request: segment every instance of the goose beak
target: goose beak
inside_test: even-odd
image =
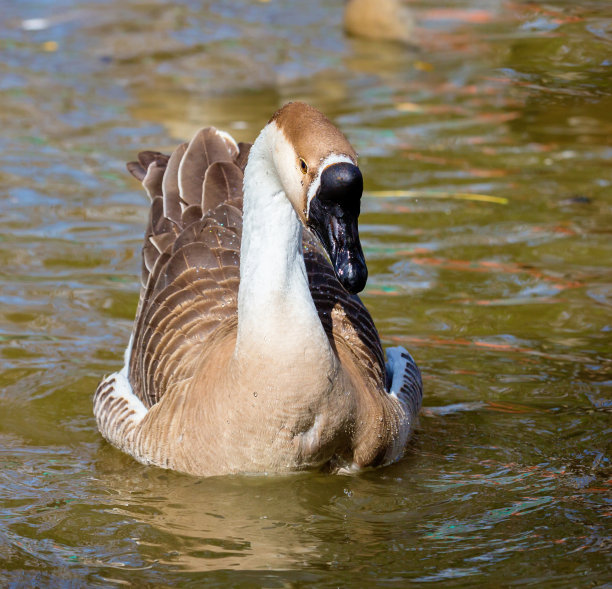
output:
[[[349,293],[355,294],[363,290],[366,284],[368,272],[359,238],[358,225],[358,218],[360,211],[360,200],[363,189],[363,180],[360,170],[356,165],[346,162],[329,165],[321,174],[319,190],[311,200],[307,224],[318,236],[329,256],[338,280]]]

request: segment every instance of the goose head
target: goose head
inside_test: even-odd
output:
[[[363,185],[363,179],[357,163],[357,155],[347,139],[322,113],[305,103],[294,102],[286,105],[275,114],[269,124],[273,126],[275,137],[273,152],[274,163],[284,192],[303,225],[311,229],[319,239],[330,259],[338,280],[349,293],[355,294],[364,289],[367,279],[367,268],[359,238],[358,223]]]

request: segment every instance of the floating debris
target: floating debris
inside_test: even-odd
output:
[[[507,198],[475,193],[453,192],[421,191],[416,190],[388,190],[384,191],[367,191],[364,195],[379,198],[406,198],[443,199],[466,200],[470,201],[485,202],[506,205],[510,202]]]

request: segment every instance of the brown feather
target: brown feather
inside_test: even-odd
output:
[[[162,183],[162,188],[164,200],[164,215],[180,226],[182,211],[178,179],[179,166],[182,158],[187,148],[188,143],[184,143],[175,149],[169,159]]]
[[[145,150],[138,153],[138,159],[141,164],[145,169],[149,167],[151,163],[156,162],[167,162],[168,156],[162,153],[157,151]]]
[[[248,158],[252,144],[250,143],[242,142],[238,143],[239,153],[236,159],[236,164],[244,171],[245,168],[248,161]]]
[[[160,217],[163,213],[163,204],[161,196],[152,200],[147,227],[145,233],[145,238],[142,252],[144,264],[143,267],[142,284],[147,284],[151,273],[159,256],[159,252],[151,242],[149,238],[155,234],[154,225],[158,222]]]
[[[205,213],[215,208],[220,204],[226,201],[242,197],[243,172],[234,162],[215,162],[210,165],[206,171],[203,189],[202,208]]]
[[[146,173],[146,169],[138,162],[133,162],[126,163],[126,167],[130,174],[140,181],[142,182],[144,180]]]
[[[228,148],[227,143],[215,128],[206,128],[197,133],[189,144],[182,158],[179,170],[179,183],[181,200],[188,206],[195,204],[201,206],[203,185],[206,170],[212,163],[220,161],[231,163],[234,159]]]
[[[185,208],[182,214],[181,221],[181,226],[185,227],[193,223],[202,219],[202,209],[199,204],[195,204],[189,206]]]
[[[146,175],[142,181],[142,183],[147,193],[152,201],[155,197],[162,196],[162,180],[166,169],[167,158],[153,161],[148,166]]]
[[[158,235],[153,235],[149,237],[149,241],[153,244],[160,254],[166,251],[171,249],[176,239],[176,235],[172,232],[167,233],[162,233]]]
[[[207,214],[207,218],[213,219],[220,225],[232,229],[239,234],[242,232],[242,198],[238,199],[233,199],[218,206]],[[237,244],[239,248],[240,245],[240,240],[238,239]]]

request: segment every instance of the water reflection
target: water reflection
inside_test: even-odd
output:
[[[105,510],[118,517],[139,522],[146,530],[146,538],[133,537],[134,547],[146,561],[170,564],[184,571],[201,571],[225,569],[242,570],[268,569],[281,570],[294,567],[316,555],[316,543],[305,542],[301,532],[308,516],[301,506],[304,498],[299,496],[303,486],[296,476],[272,480],[251,478],[196,481],[160,471],[139,472],[137,477],[125,477],[125,463],[119,471],[109,473],[107,457],[104,473],[105,486],[111,479],[115,495],[111,502],[107,502]],[[325,488],[325,481],[320,481],[318,487]]]
[[[416,48],[345,38],[341,31],[342,2],[252,2],[106,3],[9,2],[0,29],[1,162],[0,235],[0,559],[3,582],[30,585],[181,584],[281,586],[293,583],[329,586],[442,581],[451,584],[473,584],[501,578],[514,582],[601,584],[609,577],[611,338],[611,208],[609,49],[612,18],[605,1],[586,4],[487,2],[412,3],[418,36]],[[91,395],[100,376],[119,366],[137,302],[140,247],[147,203],[123,167],[142,146],[167,150],[202,125],[212,124],[250,141],[282,101],[305,98],[325,111],[342,127],[359,151],[368,192],[411,189],[419,198],[365,198],[361,227],[372,278],[364,295],[386,343],[407,345],[423,367],[427,401],[419,432],[404,462],[356,477],[301,476],[196,480],[140,466],[101,443],[91,413]],[[428,196],[428,191],[489,194],[497,199],[486,201]]]

